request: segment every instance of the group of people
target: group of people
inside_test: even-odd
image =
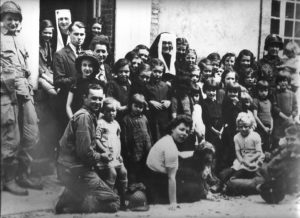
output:
[[[18,36],[19,26],[22,20],[21,8],[15,2],[7,1],[1,5],[1,80],[1,148],[3,189],[18,195],[28,195],[26,188],[42,188],[42,184],[30,178],[30,152],[39,143],[46,147],[48,155],[53,155],[57,165],[57,176],[65,187],[56,205],[56,213],[93,212],[115,212],[121,209],[148,210],[147,203],[169,203],[171,211],[178,209],[178,202],[191,202],[213,197],[212,193],[222,193],[230,195],[265,193],[269,181],[277,180],[287,193],[298,192],[300,141],[299,112],[300,72],[299,46],[294,42],[283,43],[279,36],[271,34],[265,40],[265,56],[256,62],[253,52],[246,49],[241,50],[237,56],[233,53],[226,53],[222,58],[216,51],[203,58],[199,58],[195,50],[190,48],[187,40],[166,32],[159,34],[150,47],[141,44],[111,65],[109,38],[101,33],[102,23],[97,21],[91,25],[90,36],[85,24],[79,21],[71,21],[71,12],[65,9],[55,11],[56,29],[50,20],[41,20],[40,27],[39,89],[33,92],[26,63],[28,56]],[[284,57],[278,56],[281,49]]]

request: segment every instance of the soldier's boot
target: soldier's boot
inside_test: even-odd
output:
[[[28,190],[21,187],[16,183],[16,177],[18,169],[18,163],[13,161],[11,164],[2,164],[5,166],[3,166],[5,170],[4,175],[4,179],[3,190],[4,190],[16,195],[24,196],[28,195]]]

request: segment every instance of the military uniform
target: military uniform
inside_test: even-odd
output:
[[[32,159],[29,153],[38,140],[39,133],[37,124],[38,120],[33,103],[33,94],[32,87],[29,80],[30,73],[27,69],[27,62],[28,54],[18,36],[14,32],[10,32],[5,28],[1,28],[1,54],[0,58],[1,62],[1,72],[0,76],[1,80],[1,86],[0,90],[1,94],[1,155],[3,167],[2,170],[4,181],[4,187],[11,191],[8,187],[11,183],[18,176],[21,181],[25,181],[21,178],[28,176],[30,163]],[[22,19],[20,7],[13,2],[9,1],[2,4],[1,9],[1,15],[8,13],[17,14]],[[20,194],[18,191],[14,194]],[[21,192],[22,194],[26,194],[25,192]]]

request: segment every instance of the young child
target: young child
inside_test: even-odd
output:
[[[273,105],[274,113],[274,129],[273,133],[274,143],[276,145],[280,138],[284,137],[284,131],[290,124],[294,123],[294,119],[298,112],[297,105],[297,100],[295,95],[292,91],[288,90],[289,80],[288,76],[284,75],[284,71],[281,71],[277,77],[276,80],[277,89],[274,95]]]
[[[130,96],[137,93],[141,94],[145,96],[146,94],[146,85],[149,84],[150,79],[151,75],[151,68],[149,64],[145,63],[141,63],[138,68],[138,70],[137,74],[132,80],[132,82]]]
[[[143,116],[143,110],[147,107],[147,103],[143,95],[136,93],[131,98],[129,102],[129,113],[124,118],[121,124],[122,132],[121,138],[122,144],[122,148],[124,160],[128,170],[128,174],[129,184],[137,183],[143,181],[144,169],[147,155],[152,145],[151,138],[150,129],[149,125],[148,120],[144,114]]]
[[[226,88],[226,95],[222,103],[222,114],[224,125],[224,129],[222,137],[223,148],[222,151],[223,155],[222,166],[225,167],[229,167],[232,163],[235,157],[234,150],[234,145],[233,140],[234,136],[236,133],[236,123],[235,121],[238,115],[242,110],[240,99],[240,95],[241,91],[240,87],[238,83],[234,83],[232,84],[228,84]]]
[[[115,98],[116,100],[120,102],[120,106],[118,109],[119,112],[117,116],[117,120],[120,122],[125,115],[125,113],[127,109],[128,102],[131,86],[129,82],[130,70],[130,62],[126,59],[121,58],[114,64],[113,69],[113,73],[118,77],[108,83],[107,88],[106,94],[107,96]]]
[[[254,112],[253,99],[249,94],[250,93],[245,92],[241,92],[241,98],[240,96],[241,101],[242,111],[246,113],[254,119],[253,130],[256,130],[257,124],[256,126],[256,122],[255,120],[253,110]]]
[[[138,68],[142,61],[142,60],[139,56],[135,51],[132,51],[128,52],[125,56],[125,57],[130,63],[130,80],[132,81],[134,77],[136,77],[138,73]]]
[[[205,58],[201,60],[198,64],[199,67],[201,72],[201,76],[200,80],[203,84],[204,82],[207,78],[214,76],[213,75],[213,70],[212,63],[209,59]]]
[[[264,154],[262,150],[261,143],[261,139],[258,133],[253,130],[253,126],[255,122],[252,116],[246,113],[242,112],[237,116],[236,123],[239,132],[234,136],[234,140],[235,148],[236,158],[233,163],[232,167],[235,171],[232,177],[239,178],[250,178],[255,176],[255,171],[262,165],[264,158]]]
[[[196,64],[197,58],[197,54],[195,50],[193,49],[188,49],[185,56],[185,62],[187,65],[187,66],[192,64]]]
[[[271,136],[273,129],[273,120],[271,112],[272,112],[272,104],[270,100],[268,99],[269,89],[269,83],[265,80],[259,80],[257,84],[257,98],[254,98],[253,102],[254,108],[253,113],[255,118],[258,125],[257,127],[257,131],[260,135],[262,140],[262,147],[264,152],[269,151],[270,151],[271,147]]]
[[[163,62],[159,59],[153,58],[150,63],[152,74],[151,73],[150,83],[146,85],[147,95],[147,99],[149,107],[149,122],[151,130],[151,134],[153,138],[153,142],[155,142],[163,136],[168,123],[170,120],[170,112],[169,108],[171,104],[170,97],[170,88],[166,83],[162,81],[162,77],[165,72],[165,67]]]
[[[226,53],[222,58],[220,64],[221,65],[223,65],[224,69],[233,69],[233,68],[235,64],[236,59],[236,55],[233,53]]]
[[[189,76],[176,76],[174,87],[173,94],[171,98],[171,114],[173,119],[177,117],[178,114],[183,114],[190,115],[191,117],[193,110],[193,102],[190,96],[190,88],[191,80]]]
[[[206,131],[205,138],[206,140],[214,145],[216,152],[216,168],[217,172],[219,170],[220,150],[222,146],[222,142],[221,139],[224,127],[223,125],[222,112],[222,104],[216,100],[216,94],[219,87],[218,83],[213,79],[215,78],[209,78],[205,83],[203,87],[203,89],[206,94],[207,98],[203,100],[203,102],[202,107],[203,111],[202,115],[203,121],[206,127]]]
[[[211,53],[207,56],[207,59],[211,61],[212,68],[212,72],[215,73],[218,69],[220,65],[221,58],[219,54],[215,52]]]
[[[125,204],[124,200],[125,194],[127,190],[127,171],[124,165],[122,156],[121,155],[121,147],[120,134],[121,130],[118,122],[115,120],[118,106],[119,106],[119,102],[113,98],[107,97],[103,102],[103,107],[102,105],[103,112],[103,116],[97,121],[96,136],[96,142],[99,152],[103,153],[107,153],[109,158],[105,161],[101,159],[97,164],[97,169],[102,179],[113,189],[116,183],[116,178],[120,184],[120,189],[121,205]]]
[[[257,76],[254,70],[250,67],[249,68],[243,69],[241,72],[240,84],[245,87],[245,88],[250,95],[252,97],[256,96],[255,95],[256,88]]]
[[[191,78],[191,87],[196,93],[196,89],[199,94],[199,99],[197,101],[198,104],[201,104],[203,100],[203,93],[202,91],[203,83],[200,82],[200,70],[197,64],[192,64],[187,67],[187,72]]]

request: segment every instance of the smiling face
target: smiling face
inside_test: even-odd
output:
[[[226,67],[233,67],[235,63],[235,57],[231,56],[230,56],[226,58],[224,63]]]
[[[129,65],[125,65],[125,66],[119,68],[117,73],[117,77],[120,83],[121,82],[122,84],[126,84],[128,81],[130,73]]]
[[[69,17],[59,17],[58,20],[58,25],[60,29],[63,33],[67,33],[69,27],[71,23],[71,21]]]
[[[195,64],[196,62],[196,58],[195,54],[190,53],[186,55],[185,60],[187,64]]]
[[[173,49],[172,42],[170,41],[163,41],[162,44],[162,53],[169,54],[170,54]]]
[[[9,33],[13,33],[14,34],[17,30],[20,24],[20,17],[16,14],[10,13],[6,13],[2,19],[2,23],[4,28],[8,30]]]
[[[190,127],[183,123],[180,123],[179,125],[172,129],[171,134],[172,137],[175,142],[179,143],[183,143],[185,141],[189,134],[190,128]]]
[[[94,36],[96,36],[99,35],[97,36],[101,35],[102,27],[102,25],[98,23],[95,23],[93,24],[91,29],[93,37]]]
[[[86,78],[85,79],[89,77],[93,72],[93,66],[92,61],[88,59],[84,59],[83,61],[82,59],[81,66],[82,78]]]
[[[48,27],[44,29],[41,33],[42,40],[46,42],[50,42],[48,41],[51,40],[53,36],[53,29],[52,27]]]
[[[246,56],[244,54],[240,61],[240,64],[242,68],[246,68],[250,67],[251,61],[251,57],[250,56]]]
[[[100,64],[103,64],[106,59],[108,55],[108,53],[106,45],[100,44],[96,44],[95,47],[94,52],[98,58],[98,60]]]
[[[138,51],[138,55],[144,63],[147,63],[149,56],[149,51],[146,49],[139,49]]]
[[[93,112],[95,113],[99,111],[101,107],[102,102],[104,97],[103,89],[90,89],[89,92],[88,96],[84,96],[84,105],[88,108]]]
[[[207,98],[211,100],[215,99],[216,95],[216,89],[212,88],[208,88],[206,91]]]

